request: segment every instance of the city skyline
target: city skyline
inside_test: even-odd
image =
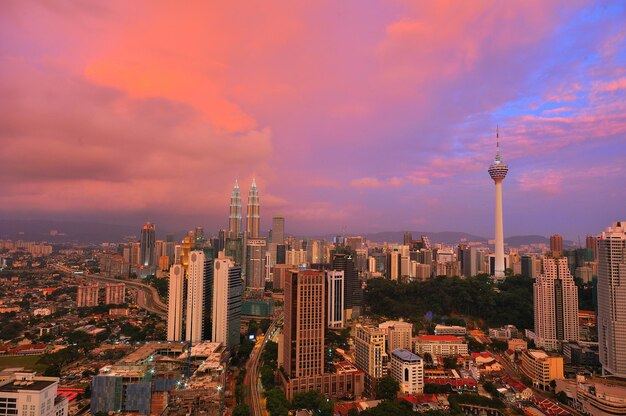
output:
[[[499,124],[503,157],[514,169],[506,179],[504,235],[561,233],[568,239],[598,233],[620,215],[625,159],[626,32],[623,27],[626,5],[610,2],[515,3],[475,2],[461,6],[443,2],[412,5],[400,2],[363,8],[354,3],[307,5],[269,3],[262,8],[215,5],[184,10],[173,6],[102,2],[89,5],[14,3],[0,5],[0,33],[7,41],[0,46],[3,65],[0,79],[1,141],[6,144],[0,158],[0,174],[7,186],[0,197],[2,218],[68,219],[123,224],[143,223],[148,220],[182,230],[199,224],[210,230],[226,229],[228,197],[234,177],[247,186],[256,177],[263,200],[262,234],[269,228],[269,219],[279,213],[289,220],[289,233],[364,233],[395,230],[462,231],[488,237],[493,235],[491,183],[483,174],[493,155],[495,125]],[[194,203],[181,203],[194,194]]]

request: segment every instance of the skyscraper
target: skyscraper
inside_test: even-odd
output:
[[[323,271],[311,270],[295,270],[289,273],[285,282],[285,307],[284,327],[282,337],[283,342],[282,349],[282,364],[286,375],[290,378],[295,378],[319,375],[324,372],[324,331],[325,313],[324,309],[325,275]]]
[[[229,226],[228,237],[233,238],[239,238],[242,230],[242,214],[241,195],[237,179],[235,182],[231,195],[229,214]]]
[[[499,148],[499,134],[498,130],[496,135],[497,141],[497,149],[494,161],[490,166],[488,171],[495,184],[495,268],[493,276],[497,279],[501,279],[505,277],[503,224],[502,201],[502,183],[505,178],[508,171],[508,166],[502,161]]]
[[[344,308],[347,310],[345,319],[351,319],[360,316],[360,310],[362,303],[362,289],[358,274],[353,257],[353,253],[348,247],[342,246],[338,246],[331,254],[331,270],[344,271]]]
[[[212,327],[211,323],[213,294],[213,255],[205,253],[203,250],[193,250],[189,255],[188,280],[186,322],[186,340],[195,343],[211,339],[211,331]]]
[[[550,250],[552,254],[552,256],[557,257],[559,257],[563,255],[563,240],[562,236],[558,234],[553,234],[555,235],[550,236]]]
[[[597,324],[600,360],[604,374],[610,374],[621,377],[626,377],[626,220],[614,223],[599,235],[598,242],[598,280],[597,284],[598,308]]]
[[[252,238],[247,240],[246,251],[246,288],[259,289],[263,289],[265,286],[265,269],[266,257],[265,259],[266,242],[265,238]]]
[[[214,263],[214,280],[212,318],[212,342],[222,342],[227,348],[231,348],[239,344],[240,338],[241,306],[242,287],[241,276],[241,267],[236,265],[232,259],[224,257],[218,257]]]
[[[568,267],[568,261],[566,257],[544,257],[543,262],[544,272],[537,277],[533,287],[534,297],[534,321],[537,346],[550,350],[560,350],[562,342],[579,341],[578,300],[577,288]]]
[[[270,242],[280,245],[284,244],[285,240],[285,219],[282,215],[278,215],[273,217],[272,222],[271,234],[271,238]]]
[[[327,312],[328,328],[342,328],[345,320],[344,307],[344,271],[334,271],[327,271]]]
[[[596,261],[598,260],[598,256],[597,239],[593,236],[590,235],[586,236],[586,249],[591,251],[592,255],[592,260],[590,261]]]
[[[259,196],[255,180],[254,178],[249,192],[247,208],[247,214],[246,218],[247,222],[247,238],[259,238],[260,218],[260,213]]]
[[[168,309],[167,332],[167,341],[182,341],[182,335],[183,313],[184,279],[184,270],[181,264],[176,264],[170,267],[168,298]]]
[[[140,266],[149,267],[154,265],[156,260],[156,254],[155,250],[156,238],[155,225],[148,222],[143,226],[141,233],[140,252]]]

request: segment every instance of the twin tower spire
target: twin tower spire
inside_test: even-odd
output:
[[[247,213],[246,217],[247,235],[250,238],[258,238],[260,225],[260,207],[258,190],[254,178],[248,196]],[[242,232],[242,205],[240,188],[236,179],[231,195],[229,215],[229,229],[228,233],[230,238],[239,238]]]

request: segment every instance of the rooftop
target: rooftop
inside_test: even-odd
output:
[[[55,380],[13,380],[1,386],[0,387],[0,392],[16,392],[24,390],[33,391],[40,391],[44,390],[58,382]]]
[[[420,341],[442,342],[461,342],[461,338],[451,335],[423,335],[417,337],[419,342]]]
[[[394,349],[396,350],[392,351],[392,355],[393,355],[404,361],[413,362],[417,362],[421,361],[421,358],[417,355],[413,353],[410,351],[403,349]]]

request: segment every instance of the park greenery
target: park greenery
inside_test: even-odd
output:
[[[523,276],[510,276],[502,283],[495,283],[486,275],[479,275],[468,279],[439,277],[425,281],[414,281],[405,284],[381,278],[369,280],[365,292],[365,306],[370,314],[391,319],[403,318],[412,322],[418,327],[423,324],[426,316],[440,317],[441,322],[443,317],[452,315],[472,317],[491,327],[512,324],[521,329],[533,328],[533,280]]]

